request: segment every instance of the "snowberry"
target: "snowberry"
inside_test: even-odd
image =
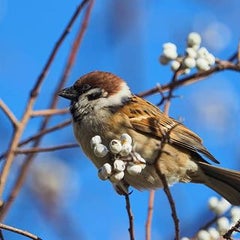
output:
[[[110,151],[114,154],[118,154],[122,149],[122,145],[120,141],[115,139],[114,139],[110,142],[109,147]]]
[[[95,145],[102,143],[101,137],[98,135],[97,135],[93,137],[92,138],[90,142],[91,148],[94,148]]]
[[[98,175],[101,180],[105,180],[108,179],[108,178],[111,174],[112,172],[112,168],[110,164],[109,163],[105,163],[98,171]]]
[[[108,151],[107,147],[105,145],[101,144],[97,144],[96,146],[95,144],[94,150],[94,154],[98,157],[105,157],[107,155]]]
[[[118,172],[124,171],[125,169],[125,164],[122,160],[118,160],[118,159],[114,161],[113,166],[114,170]]]

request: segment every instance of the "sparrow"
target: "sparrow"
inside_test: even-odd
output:
[[[91,139],[97,135],[101,136],[103,143],[107,146],[111,140],[126,133],[133,139],[134,149],[146,162],[146,166],[139,174],[134,176],[126,172],[123,179],[116,184],[117,192],[121,194],[127,193],[129,185],[140,190],[161,188],[163,185],[159,176],[157,169],[164,175],[169,185],[177,182],[190,183],[201,183],[212,189],[229,201],[232,205],[240,205],[240,172],[211,165],[206,159],[210,160],[215,163],[219,163],[215,158],[204,146],[200,137],[181,123],[166,115],[157,107],[144,99],[133,94],[124,80],[110,72],[94,71],[82,76],[75,82],[73,86],[61,90],[58,94],[62,97],[70,100],[70,111],[72,116],[73,130],[77,141],[86,155],[94,164],[99,169],[103,164],[111,161],[110,153],[102,158],[97,157],[94,153],[90,145]]]

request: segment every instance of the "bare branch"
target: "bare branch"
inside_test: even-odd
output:
[[[165,92],[171,90],[169,89],[174,89],[185,86],[189,85],[198,81],[202,80],[211,75],[214,73],[226,70],[240,71],[240,64],[235,64],[231,62],[228,61],[218,60],[216,65],[210,69],[206,71],[201,71],[183,78],[176,81],[171,81],[171,82],[161,86],[162,92]],[[159,92],[159,88],[157,85],[156,87],[138,94],[138,96],[145,97]]]
[[[134,219],[133,214],[131,208],[129,194],[125,194],[126,207],[128,215],[129,221],[129,229],[128,229],[130,237],[130,240],[134,240],[135,239],[134,232]]]
[[[6,115],[12,124],[15,129],[19,123],[19,122],[13,113],[4,102],[0,99],[0,109],[1,107],[3,111]]]
[[[56,115],[65,114],[69,112],[69,110],[67,109],[46,109],[44,110],[38,110],[32,111],[31,117],[32,115],[32,117],[45,116],[49,116]]]
[[[146,240],[151,240],[151,229],[153,214],[154,201],[155,195],[155,190],[151,190],[149,195],[148,210],[147,218],[146,223]]]
[[[70,119],[67,120],[61,123],[59,123],[54,126],[41,131],[34,135],[24,140],[19,143],[18,147],[22,146],[32,141],[37,139],[42,136],[52,132],[63,128],[71,124],[72,120]],[[1,155],[0,158],[1,160]]]
[[[19,143],[18,147],[22,146],[30,142],[35,140],[40,137],[47,134],[60,129],[65,127],[66,126],[71,125],[69,124],[73,121],[70,119],[68,120],[67,120],[52,127],[51,127],[39,132],[36,134],[24,140]],[[4,158],[4,156],[5,158],[8,152],[4,152],[4,153],[0,155],[0,160]]]
[[[233,240],[233,238],[231,237],[234,232],[240,232],[240,218],[235,225],[228,231],[223,235],[223,238],[229,240]]]
[[[44,79],[47,74],[50,67],[56,55],[56,54],[65,38],[70,31],[73,25],[81,11],[86,3],[90,2],[90,0],[83,0],[77,8],[56,44],[53,49],[47,62],[36,82],[30,94],[30,98],[28,102],[27,106],[22,118],[21,123],[18,128],[14,135],[11,143],[9,148],[9,152],[7,155],[6,160],[3,167],[0,178],[0,197],[1,199],[6,182],[9,172],[11,166],[15,155],[15,152],[19,144],[20,137],[21,137],[24,129],[28,121],[31,116],[32,110],[37,96],[38,96],[40,88]],[[22,166],[7,200],[3,206],[0,213],[0,219],[4,218],[13,201],[17,195],[24,181],[26,174],[34,156],[34,153],[28,154]],[[46,116],[46,118],[43,122],[40,127],[40,131],[45,130],[50,116]],[[33,147],[34,148],[38,146],[40,142],[40,137],[35,140]],[[53,98],[52,105],[56,102],[57,95],[55,94]],[[60,87],[61,83],[58,84]]]
[[[35,240],[41,240],[41,238],[28,232],[28,231],[23,230],[7,225],[6,225],[2,223],[0,223],[0,228],[2,229],[16,233],[29,238]]]
[[[17,154],[30,154],[34,153],[47,152],[59,150],[70,148],[80,147],[79,146],[77,143],[68,143],[70,144],[57,145],[57,146],[41,148],[42,147],[35,147],[28,149],[18,149],[14,152]]]
[[[176,207],[173,198],[169,189],[167,181],[165,175],[162,173],[160,168],[158,167],[156,167],[156,169],[157,173],[161,180],[163,184],[163,189],[166,194],[167,197],[170,204],[171,209],[172,211],[172,215],[171,213],[174,222],[175,230],[175,240],[180,240],[180,233],[179,220],[177,214]]]

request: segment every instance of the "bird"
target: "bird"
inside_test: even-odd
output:
[[[144,99],[132,93],[127,84],[123,79],[112,73],[101,71],[92,71],[82,76],[71,86],[63,89],[58,92],[59,96],[70,100],[70,112],[72,116],[73,131],[76,139],[83,151],[98,169],[106,163],[111,162],[111,157],[109,153],[104,157],[99,157],[95,155],[90,145],[91,139],[96,135],[100,136],[104,145],[109,145],[110,141],[126,133],[132,138],[134,149],[146,162],[146,166],[138,175],[132,175],[126,172],[123,178],[118,183],[114,183],[116,191],[120,194],[128,193],[128,187],[130,186],[139,190],[146,190],[162,188],[163,184],[159,175],[158,168],[165,177],[167,184],[171,185],[176,182],[189,183],[201,183],[212,189],[223,197],[233,205],[240,205],[240,172],[212,165],[209,160],[217,164],[219,163],[215,157],[205,148],[201,139],[198,135],[189,129],[182,123],[170,117],[163,112],[156,106]]]

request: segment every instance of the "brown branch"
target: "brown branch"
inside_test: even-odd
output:
[[[20,142],[18,146],[19,147],[24,145],[39,138],[39,137],[43,137],[42,136],[52,132],[63,128],[71,124],[72,120],[70,119],[68,120],[67,120],[61,123],[59,123],[52,127],[45,129],[30,137]],[[1,160],[1,155],[0,158]]]
[[[173,82],[172,80],[171,82],[161,86],[162,93],[170,90],[171,89],[176,89],[180,87],[189,85],[196,82],[203,80],[214,73],[226,70],[240,71],[240,64],[235,64],[231,62],[227,61],[219,60],[217,64],[217,65],[206,71],[198,72],[194,74],[188,76]],[[139,93],[138,96],[143,97],[149,96],[159,92],[159,87],[157,86],[149,90]]]
[[[77,8],[56,44],[42,72],[36,82],[31,92],[29,101],[26,108],[23,118],[21,122],[21,127],[19,127],[14,136],[11,144],[9,148],[10,150],[4,165],[2,171],[0,179],[0,198],[3,192],[7,177],[15,155],[15,150],[17,149],[21,135],[22,135],[24,128],[27,122],[31,116],[33,105],[37,96],[41,85],[55,57],[57,52],[65,38],[70,31],[72,27],[78,16],[83,8],[90,0],[83,0]],[[9,194],[8,198],[2,208],[0,214],[0,220],[2,220],[5,216],[13,201],[16,197],[25,179],[26,175],[31,163],[35,153],[32,153],[27,156],[20,170],[12,189]],[[46,116],[45,120],[42,123],[39,131],[43,131],[46,127],[50,116]],[[40,142],[41,136],[34,141],[33,148],[38,146]],[[57,95],[55,94],[51,105],[56,104],[57,100]],[[86,14],[85,17],[83,21],[86,19]],[[59,82],[59,87],[61,84]]]
[[[230,236],[235,232],[240,232],[240,218],[235,225],[223,235],[223,238],[228,240],[232,240],[234,239]]]
[[[0,228],[2,229],[16,233],[29,238],[35,240],[41,240],[41,238],[33,234],[28,232],[28,231],[23,230],[7,225],[6,225],[2,223],[0,223]]]
[[[54,115],[65,114],[69,112],[69,110],[67,109],[46,109],[44,110],[38,110],[32,111],[31,117],[32,115],[32,117],[45,116],[50,116]]]
[[[0,99],[0,109],[1,107],[3,111],[8,118],[12,124],[15,129],[18,126],[19,122],[16,117],[13,113],[4,102]]]
[[[169,188],[168,185],[165,175],[162,173],[160,168],[158,167],[156,167],[156,169],[157,173],[161,180],[163,184],[163,189],[167,197],[170,204],[171,209],[172,213],[172,215],[171,213],[174,222],[175,232],[175,240],[179,240],[180,239],[180,235],[179,220],[177,214],[176,207],[172,196]]]
[[[71,119],[69,120],[67,120],[52,127],[51,127],[39,132],[36,134],[24,140],[19,143],[18,147],[20,147],[24,145],[29,143],[29,142],[33,141],[38,138],[42,136],[52,132],[60,129],[65,127],[66,126],[71,125],[69,124],[73,121]],[[0,155],[0,160],[4,158],[8,153],[9,152],[4,152],[4,153]]]
[[[153,214],[154,202],[155,194],[155,190],[150,190],[149,196],[148,207],[147,217],[146,224],[146,240],[151,240],[151,229]]]
[[[134,218],[131,208],[129,194],[125,194],[126,207],[128,215],[129,221],[129,229],[128,229],[130,237],[130,240],[134,240],[135,239],[134,232]]]
[[[80,147],[79,146],[77,143],[68,143],[70,144],[56,145],[58,146],[46,147],[35,147],[28,149],[18,149],[14,152],[17,154],[30,154],[34,153],[47,152],[59,150],[70,148]]]

